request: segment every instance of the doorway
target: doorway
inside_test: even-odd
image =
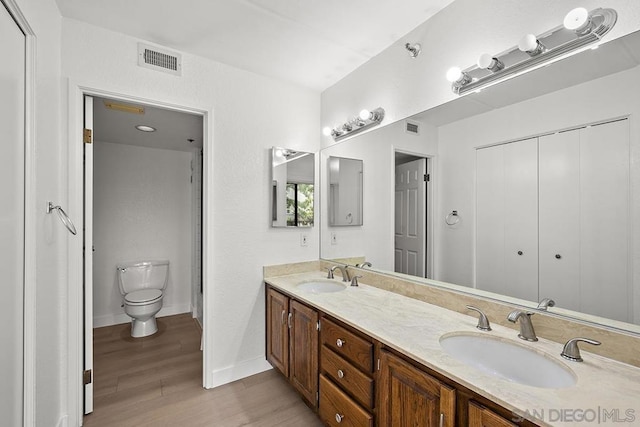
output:
[[[394,162],[395,167],[394,206],[394,271],[400,273],[426,278],[431,278],[431,262],[429,261],[431,253],[430,211],[431,205],[430,200],[431,192],[430,159],[424,156],[399,151],[395,151]]]
[[[94,166],[94,148],[99,156],[105,152],[113,161],[111,166],[116,170],[124,163],[141,165],[145,162],[152,165],[151,169],[131,172],[142,174],[151,186],[166,175],[178,173],[187,183],[182,182],[182,192],[192,201],[180,215],[172,214],[179,221],[186,222],[190,231],[178,233],[178,237],[164,236],[164,244],[177,246],[173,251],[192,255],[182,260],[179,269],[176,263],[170,264],[170,279],[159,317],[186,312],[193,313],[206,331],[206,290],[207,264],[206,260],[208,222],[206,218],[208,198],[206,194],[208,170],[213,162],[207,147],[210,111],[171,105],[107,93],[70,84],[70,129],[76,129],[69,140],[81,139],[84,119],[94,118],[95,111],[85,115],[85,110],[90,104],[93,111],[94,105],[120,115],[125,121],[122,126],[109,124],[102,126],[100,116],[96,113],[96,123],[86,120],[92,131],[92,144],[80,143],[80,150],[70,145],[70,184],[78,174],[83,185],[70,185],[71,205],[79,202],[84,214],[80,244],[70,249],[70,318],[84,318],[80,325],[70,325],[72,338],[69,343],[70,355],[70,377],[77,372],[90,381],[80,389],[75,389],[71,381],[69,388],[70,401],[77,403],[77,415],[80,424],[84,414],[92,411],[92,372],[92,352],[94,315],[93,276],[82,274],[93,267],[93,257],[102,255],[106,249],[112,253],[117,252],[120,261],[167,258],[176,258],[171,255],[162,256],[162,244],[154,241],[153,250],[138,247],[140,255],[129,254],[130,246],[139,246],[140,239],[133,239],[120,250],[110,240],[117,233],[101,232],[91,223],[95,212],[93,200],[94,186],[90,180],[87,186],[85,171]],[[140,133],[127,120],[142,124],[141,117],[150,117],[152,111],[162,115],[151,127],[179,130],[181,126],[166,116],[180,116],[198,120],[197,131],[183,137],[170,136],[172,143],[182,145],[182,150],[175,147],[145,145],[144,138],[136,145],[126,138],[120,142],[106,141],[104,128],[116,133],[123,129]],[[99,207],[100,214],[109,216],[109,209],[125,210],[124,199],[130,204],[146,205],[156,211],[165,210],[174,202],[165,198],[160,200],[150,197],[148,192],[142,192],[134,185],[121,185],[119,197],[123,199],[119,209],[112,193]],[[101,304],[123,310],[120,306],[122,299],[117,284],[114,264],[113,271],[101,277],[108,290],[105,298],[101,295]],[[157,163],[157,157],[175,157],[174,150],[182,166],[180,172],[173,172]],[[168,234],[154,219],[138,223],[138,227],[161,236]],[[123,312],[101,313],[101,326],[110,323],[123,323]],[[207,344],[204,333],[202,337],[203,387],[205,383]],[[114,183],[124,177],[125,173],[116,173],[102,186],[113,189]],[[165,186],[155,192],[162,195],[180,192]],[[177,297],[177,290],[181,285],[188,288],[187,296]],[[135,227],[120,218],[120,228]],[[144,109],[144,114],[129,110],[126,106]],[[183,279],[177,279],[177,269],[182,272],[180,277],[188,277],[186,285]],[[102,165],[102,170],[109,170],[109,165]],[[151,144],[152,139],[147,138],[145,142]],[[83,252],[82,247],[90,249]],[[94,245],[94,227],[96,240]]]

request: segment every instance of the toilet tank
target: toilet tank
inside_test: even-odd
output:
[[[147,261],[127,262],[121,263],[117,265],[117,273],[120,292],[124,295],[138,290],[147,289],[158,289],[163,290],[167,287],[168,277],[169,260],[161,260],[159,261]]]

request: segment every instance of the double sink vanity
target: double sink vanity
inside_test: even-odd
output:
[[[562,351],[575,350],[574,344],[567,346],[542,338],[532,342],[518,338],[518,324],[514,329],[497,323],[503,319],[488,319],[491,330],[478,330],[478,314],[461,304],[464,314],[441,307],[438,301],[429,302],[366,284],[376,284],[378,273],[351,267],[329,280],[325,263],[310,263],[308,271],[294,270],[276,272],[265,267],[267,318],[267,360],[286,377],[325,424],[332,426],[416,425],[435,426],[590,425],[633,425],[640,420],[640,369],[590,352],[590,346],[581,344],[583,363],[561,357]],[[341,279],[345,273],[363,276],[357,286]],[[484,307],[492,303],[488,300],[475,304]],[[534,316],[531,321],[534,325],[541,316]]]

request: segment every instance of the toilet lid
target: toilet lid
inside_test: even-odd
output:
[[[162,291],[158,289],[143,289],[126,294],[125,301],[131,303],[141,303],[150,302],[159,298],[162,296]]]

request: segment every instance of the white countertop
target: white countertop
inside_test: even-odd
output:
[[[340,320],[418,362],[446,376],[463,386],[541,425],[565,426],[576,425],[640,425],[640,368],[625,364],[590,353],[587,344],[582,345],[583,363],[567,361],[560,356],[563,345],[541,338],[536,342],[527,342],[518,338],[516,331],[493,323],[491,332],[482,332],[475,328],[477,321],[476,313],[465,315],[414,299],[362,284],[339,292],[318,294],[297,290],[296,285],[302,282],[326,278],[326,272],[313,272],[266,278],[265,281],[274,287]],[[466,332],[476,334],[486,334],[528,347],[564,365],[574,373],[577,379],[577,385],[559,389],[539,388],[511,382],[484,373],[455,359],[443,351],[439,343],[440,336],[455,332]]]

